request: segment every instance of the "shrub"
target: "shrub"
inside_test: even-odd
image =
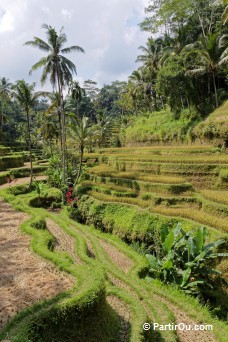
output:
[[[93,224],[96,228],[107,232],[111,232],[126,241],[129,242],[137,241],[144,242],[149,246],[154,242],[155,231],[157,231],[158,227],[166,223],[170,228],[179,221],[173,218],[168,218],[147,212],[142,212],[141,210],[131,206],[113,203],[104,203],[94,199],[86,195],[84,195],[78,202],[78,210],[80,214],[80,222],[89,224],[89,225]]]
[[[10,175],[16,178],[19,178],[26,177],[30,176],[30,168],[26,168],[22,167],[24,168],[18,168],[10,170]],[[33,173],[36,174],[42,173],[48,168],[45,166],[33,166]]]
[[[53,202],[58,203],[61,207],[62,198],[62,194],[60,190],[54,188],[50,188],[48,191],[48,195],[47,196],[47,192],[44,197],[38,195],[37,197],[33,197],[29,202],[30,206],[37,208],[41,207],[44,208],[49,208],[51,207]]]
[[[9,172],[0,172],[0,185],[5,184],[3,183],[7,183],[7,178],[9,178],[10,174]]]
[[[23,155],[13,155],[11,156],[0,157],[0,171],[3,170],[5,170],[9,168],[15,167],[19,167],[24,165]]]
[[[28,187],[28,185],[24,184],[23,185],[19,185],[11,187],[8,189],[9,193],[10,193],[16,196],[18,195],[25,194],[29,192],[33,191],[34,188],[32,184],[32,187]]]
[[[37,219],[37,220],[32,222],[31,225],[33,227],[37,229],[41,229],[42,230],[47,229],[46,221],[43,219]]]

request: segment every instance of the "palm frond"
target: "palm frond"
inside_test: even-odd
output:
[[[206,69],[205,71],[205,68],[201,67],[203,68],[198,68],[190,70],[189,70],[184,74],[187,76],[192,76],[201,74],[205,73]]]
[[[69,70],[73,73],[77,74],[76,69],[76,68],[75,64],[65,57],[63,56],[61,56],[62,64],[67,66]]]
[[[225,65],[223,64],[228,64],[228,55],[224,57],[219,61],[218,66]]]
[[[44,41],[41,39],[37,37],[36,38],[35,36],[33,41],[28,41],[23,44],[25,45],[32,46],[39,49],[47,52],[51,51],[51,47]]]
[[[85,53],[84,49],[79,46],[70,46],[72,47],[65,48],[61,50],[62,53],[66,53],[77,52]]]
[[[29,74],[33,73],[31,72],[34,71],[43,66],[45,66],[45,65],[47,62],[47,57],[44,57],[40,59],[37,63],[33,65],[29,73]]]

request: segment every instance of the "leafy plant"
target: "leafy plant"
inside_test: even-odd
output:
[[[34,185],[36,191],[38,195],[38,202],[40,205],[41,199],[42,194],[45,198],[47,196],[47,192],[43,191],[45,190],[45,184],[42,182],[35,182]]]
[[[146,256],[150,265],[150,276],[158,278],[166,283],[174,283],[187,293],[195,294],[199,293],[202,287],[207,287],[212,288],[214,279],[211,275],[220,275],[221,273],[212,268],[212,260],[218,257],[227,256],[228,254],[222,253],[216,253],[215,249],[226,241],[222,240],[218,240],[209,244],[205,244],[207,235],[207,231],[205,227],[202,227],[194,231],[186,232],[182,229],[179,222],[176,227],[170,230],[166,225],[162,225],[160,237],[162,245],[162,249],[158,255],[147,254]]]

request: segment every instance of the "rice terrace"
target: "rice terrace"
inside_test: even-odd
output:
[[[130,58],[128,69],[118,72],[117,64],[122,63],[120,59],[110,60],[111,76],[122,80],[108,81],[108,65],[96,62],[108,49],[97,46],[95,54],[94,45],[100,43],[99,39],[87,45],[86,52],[81,46],[68,44],[68,38],[74,42],[76,35],[71,36],[84,5],[79,8],[79,12],[64,10],[56,3],[56,8],[40,7],[44,17],[53,20],[56,13],[61,13],[65,26],[43,24],[36,37],[36,23],[31,24],[31,31],[18,35],[14,43],[24,37],[18,52],[18,64],[21,51],[27,51],[31,63],[25,67],[25,79],[13,80],[1,75],[0,80],[0,342],[227,342],[228,338],[228,147],[228,27],[228,1],[190,0],[149,1],[133,0],[131,6],[126,2],[123,12],[126,16],[126,28],[133,27],[140,31],[132,40],[116,25],[117,32],[125,39],[124,48],[119,41],[118,54],[123,48],[123,59],[128,50],[132,53],[133,39],[139,40],[135,57],[139,67],[130,72]],[[0,9],[0,36],[10,41],[14,30],[6,24],[6,13],[13,15],[13,6]],[[94,80],[86,73],[86,56],[90,46],[94,55]],[[77,79],[75,55],[85,73]],[[107,18],[117,8],[110,3],[105,9]],[[29,80],[35,75],[41,78],[39,84]],[[94,33],[103,31],[98,31],[98,21],[94,21]],[[98,3],[90,8],[103,11]],[[140,45],[139,36],[146,40],[144,46]],[[114,28],[110,18],[110,36]],[[100,75],[107,75],[107,83],[102,79]],[[121,24],[122,14],[116,20]],[[33,13],[32,6],[25,10]],[[40,55],[36,58],[34,47]],[[71,60],[65,56],[71,53]],[[71,23],[72,14],[75,20]]]

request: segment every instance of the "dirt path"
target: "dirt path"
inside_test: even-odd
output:
[[[107,296],[107,301],[109,304],[118,315],[120,326],[119,338],[118,342],[124,342],[129,340],[130,328],[130,308],[122,301],[117,297],[112,295],[108,295],[110,296]]]
[[[180,342],[216,342],[216,339],[215,339],[212,331],[194,330],[185,330],[187,329],[182,330],[182,327],[181,330],[177,329],[177,335],[179,339]],[[155,295],[156,299],[162,302],[167,305],[168,309],[169,307],[173,313],[176,321],[175,324],[185,323],[184,324],[191,327],[191,329],[196,325],[204,325],[208,323],[206,322],[197,322],[188,316],[185,312],[174,305],[167,300],[158,296],[159,295]]]
[[[3,189],[8,188],[13,186],[25,184],[30,182],[30,177],[22,177],[24,178],[19,178],[15,179],[10,183],[6,183],[1,185],[0,188],[1,189]],[[46,180],[47,178],[47,176],[36,176],[35,178],[34,176],[34,181]]]
[[[64,274],[59,272],[51,265],[29,250],[30,238],[20,232],[19,225],[29,217],[24,213],[15,211],[11,205],[5,203],[0,198],[0,275],[0,285],[1,289],[0,294],[0,329],[8,322],[9,318],[13,316],[22,309],[29,306],[33,303],[40,300],[50,298],[70,288],[73,284],[73,279]]]
[[[57,243],[54,250],[68,252],[74,261],[74,262],[78,264],[82,264],[82,262],[78,256],[77,257],[75,246],[75,239],[71,236],[64,232],[55,222],[50,219],[46,219],[48,229],[51,233],[56,239]]]
[[[125,254],[120,251],[111,244],[110,244],[105,241],[100,239],[99,242],[100,244],[116,266],[118,266],[124,273],[128,273],[131,268],[133,265],[134,264],[132,260],[127,257],[126,256]]]

